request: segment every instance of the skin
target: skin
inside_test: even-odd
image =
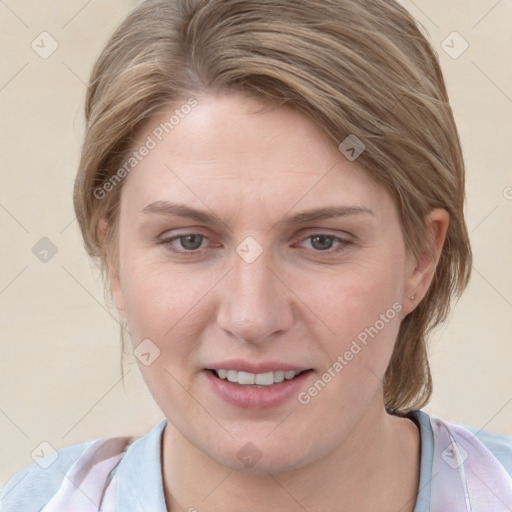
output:
[[[240,94],[198,96],[198,105],[140,163],[123,184],[119,222],[119,263],[110,273],[112,292],[119,312],[127,321],[134,347],[148,337],[161,353],[149,366],[139,365],[147,385],[169,422],[163,434],[162,460],[165,495],[169,512],[194,509],[229,512],[242,509],[254,511],[413,511],[419,483],[420,437],[414,422],[385,413],[382,381],[403,316],[411,312],[427,291],[444,241],[449,219],[445,210],[433,210],[428,220],[432,240],[422,256],[415,258],[406,250],[397,208],[388,192],[349,161],[312,121],[291,107],[267,108],[260,100]],[[359,333],[373,324],[397,302],[404,308],[305,406],[295,398],[267,410],[245,410],[226,403],[211,391],[203,371],[216,361],[238,358],[254,361],[281,361],[313,369],[302,389],[307,390],[350,346]],[[148,205],[158,200],[175,202],[214,214],[219,222],[212,224],[175,216],[141,212]],[[363,207],[372,211],[291,225],[284,220],[290,215],[327,205]],[[235,250],[247,236],[253,236],[264,252],[249,264]],[[248,441],[255,445],[262,458],[250,469],[236,456]],[[176,106],[171,106],[143,127],[136,145],[141,144],[159,123],[168,120]],[[191,244],[181,238],[162,245],[161,240],[184,234],[204,235]],[[310,237],[319,233],[334,237],[320,240]],[[102,222],[102,235],[109,228]]]

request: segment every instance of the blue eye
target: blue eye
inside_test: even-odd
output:
[[[200,254],[204,248],[202,243],[209,240],[207,236],[197,233],[186,233],[171,237],[160,239],[157,243],[162,245],[169,249],[171,252],[187,256],[192,256]],[[351,242],[330,234],[324,233],[316,233],[302,239],[301,243],[310,240],[311,251],[316,254],[326,253],[326,255],[338,252],[347,248]]]
[[[335,240],[334,236],[327,235],[323,235],[313,235],[307,238],[311,239],[312,246],[316,249],[322,251],[327,250],[331,248]]]
[[[207,238],[203,235],[197,234],[190,233],[192,234],[185,234],[163,239],[159,243],[168,247],[173,252],[183,253],[198,252],[201,247],[202,242]],[[182,250],[173,248],[171,244],[179,239]]]
[[[318,233],[309,236],[303,240],[311,240],[311,244],[315,252],[334,252],[345,249],[344,248],[351,243],[347,241],[333,235],[327,234]],[[335,242],[338,242],[338,246],[332,250],[330,250]]]

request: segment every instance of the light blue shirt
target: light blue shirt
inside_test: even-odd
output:
[[[161,462],[161,437],[168,420],[163,420],[148,433],[131,444],[114,471],[117,479],[116,511],[121,512],[167,512],[164,495]],[[59,450],[57,459],[47,470],[40,467],[43,459],[24,468],[18,472],[9,480],[0,493],[0,512],[39,512],[61,486],[64,476],[70,467],[93,441],[89,441],[72,445]],[[421,460],[419,490],[414,512],[430,512],[430,505],[434,440],[429,416],[420,410],[413,410],[407,415],[419,426],[421,441]],[[512,477],[512,436],[504,436],[464,426],[486,446]]]

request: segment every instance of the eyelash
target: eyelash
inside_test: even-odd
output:
[[[199,233],[185,233],[175,236],[161,239],[157,243],[166,247],[172,252],[180,255],[191,256],[201,254],[203,249],[186,250],[188,249],[181,250],[177,250],[171,247],[172,242],[184,238],[191,236],[198,236],[202,238],[201,242],[208,239],[208,237]],[[331,255],[345,250],[352,242],[327,233],[314,233],[302,239],[301,242],[317,237],[324,237],[332,239],[335,241],[339,242],[339,246],[335,249],[318,250],[312,249],[313,253]]]

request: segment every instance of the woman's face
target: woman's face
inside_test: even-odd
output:
[[[296,468],[326,456],[348,439],[355,426],[368,425],[383,412],[383,379],[403,315],[411,311],[409,296],[418,282],[414,263],[406,253],[397,209],[390,195],[343,155],[310,119],[287,106],[270,110],[253,97],[233,95],[198,97],[192,108],[182,108],[170,125],[176,106],[151,121],[139,135],[135,150],[148,147],[123,185],[119,222],[119,274],[111,276],[115,302],[127,322],[145,381],[176,435],[220,464],[243,471],[279,471]]]

